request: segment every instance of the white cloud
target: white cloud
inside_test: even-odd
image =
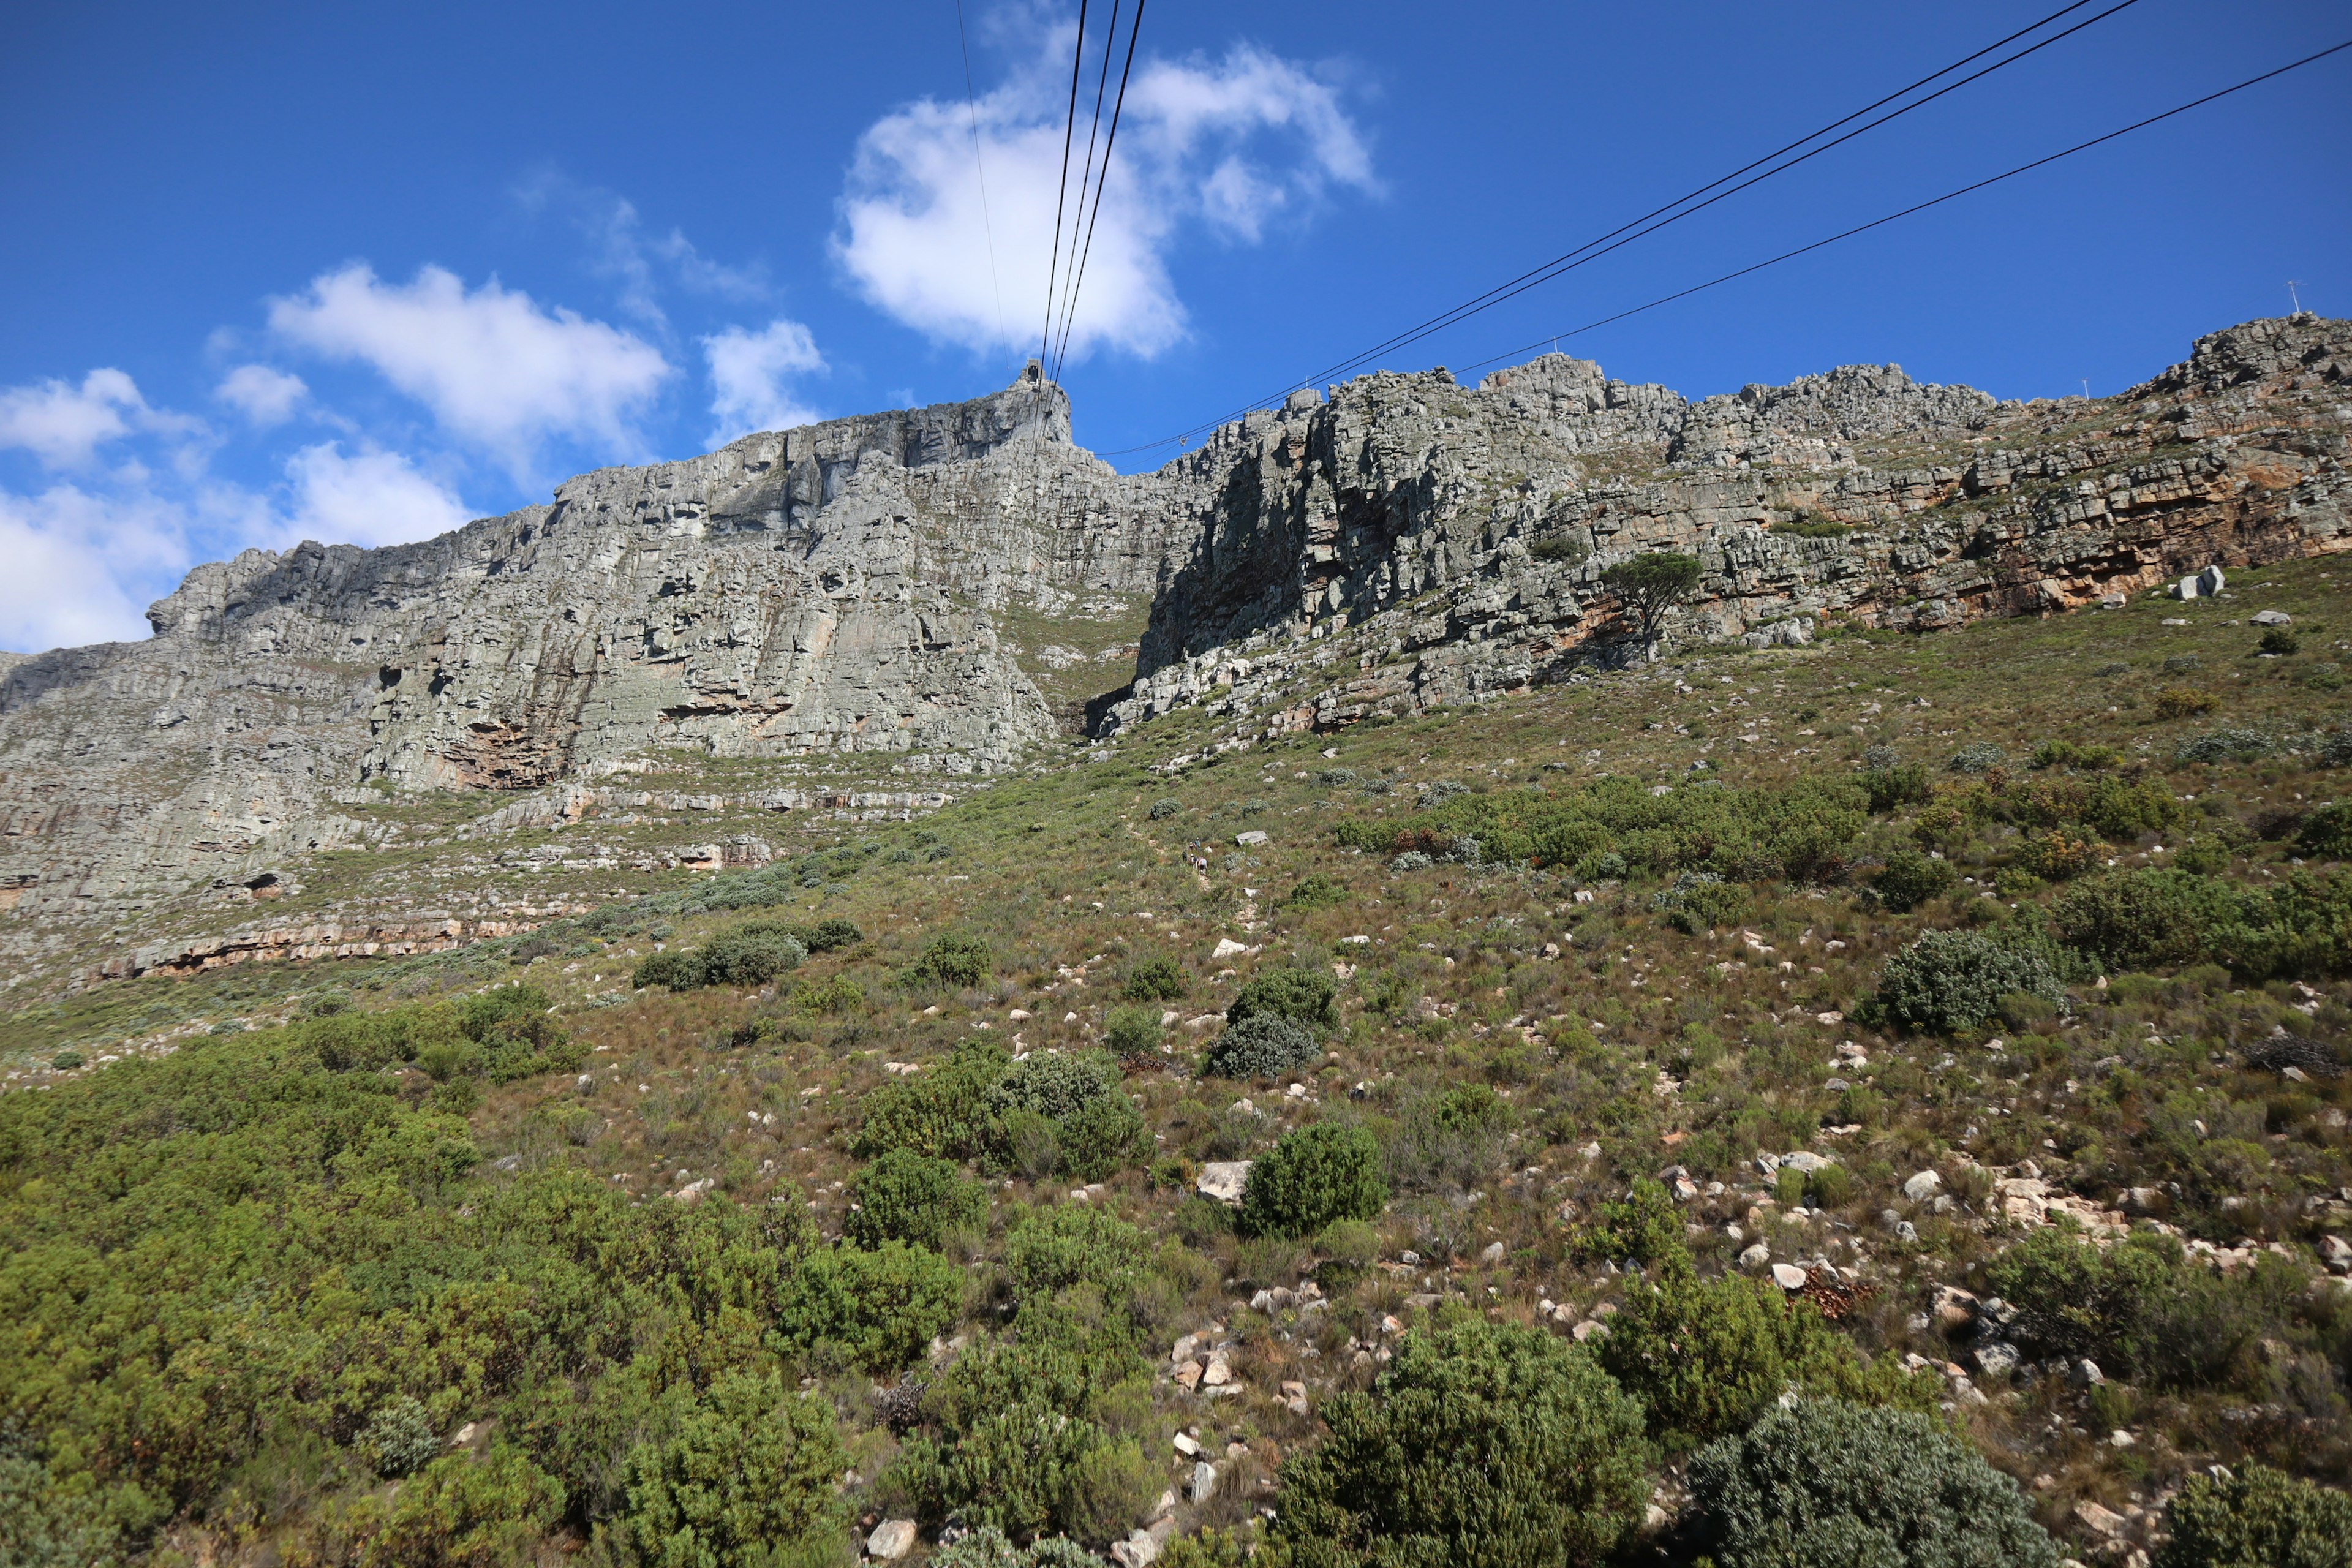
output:
[[[740,301],[764,300],[770,291],[764,268],[756,263],[738,268],[705,257],[675,226],[666,236],[647,235],[635,205],[612,192],[577,183],[554,169],[541,169],[516,188],[515,198],[525,210],[534,215],[551,206],[566,210],[592,248],[591,270],[620,283],[617,303],[622,311],[665,333],[670,324],[658,299],[665,286],[674,285],[689,292]]]
[[[708,439],[719,446],[754,431],[784,429],[814,422],[822,416],[805,406],[782,384],[787,375],[824,371],[824,362],[805,325],[782,318],[756,334],[733,325],[702,340],[715,395],[710,410],[719,420]]]
[[[300,377],[257,363],[246,363],[232,370],[215,390],[215,395],[240,411],[255,426],[265,428],[285,423],[308,396],[310,389]]]
[[[370,448],[346,458],[336,442],[304,447],[287,462],[287,474],[292,488],[292,515],[282,533],[289,542],[300,538],[372,547],[428,539],[462,526],[475,516],[453,492],[419,471],[402,454]]]
[[[1129,89],[1107,193],[1094,231],[1071,340],[1073,356],[1103,345],[1150,357],[1181,338],[1187,319],[1167,268],[1167,254],[1196,226],[1233,242],[1255,243],[1273,221],[1311,211],[1333,187],[1373,188],[1371,158],[1333,89],[1297,65],[1244,44],[1219,59],[1143,60]],[[976,105],[986,174],[986,213],[974,164],[971,107],[923,100],[881,119],[861,139],[843,198],[835,254],[868,300],[929,335],[977,350],[1036,343],[1043,322],[1063,153],[1066,66],[1072,34],[1066,26],[1047,37],[1035,60]]]
[[[179,510],[143,492],[116,497],[60,484],[34,498],[0,491],[0,556],[9,566],[0,576],[0,647],[26,652],[111,640],[137,640],[148,636],[143,604],[168,588],[188,563],[184,531]]]
[[[59,380],[0,390],[0,447],[20,447],[32,451],[45,465],[54,468],[75,467],[89,463],[98,447],[137,431],[179,432],[200,428],[196,420],[151,408],[131,376],[116,368],[90,370],[78,388]]]
[[[364,263],[318,277],[306,296],[271,300],[269,323],[279,334],[331,357],[367,363],[400,390],[427,405],[447,432],[503,459],[519,482],[527,482],[539,446],[551,437],[580,442],[608,457],[642,457],[645,445],[634,424],[673,369],[656,348],[627,331],[562,309],[543,310],[525,293],[505,289],[495,279],[471,293],[455,274],[429,265],[407,287],[383,283]]]

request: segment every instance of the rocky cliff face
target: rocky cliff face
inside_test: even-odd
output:
[[[1918,631],[1983,616],[2055,612],[2152,588],[2183,571],[2348,548],[2345,458],[2352,415],[2352,324],[2305,315],[2244,325],[2200,340],[2190,361],[2116,398],[2003,403],[1969,388],[1918,385],[1895,366],[1853,368],[1692,404],[1664,389],[1610,381],[1592,364],[1554,354],[1464,388],[1444,372],[1374,375],[1228,427],[1189,463],[1212,505],[1155,605],[1133,690],[1097,712],[1105,734],[1187,703],[1240,715],[1274,706],[1267,728],[1328,727],[1523,686],[1627,656],[1601,574],[1634,552],[1671,548],[1701,557],[1703,585],[1670,628],[1682,640],[1803,641],[1822,616]]]
[[[1064,394],[1032,375],[993,397],[754,436],[691,461],[586,474],[539,505],[419,544],[373,551],[312,545],[201,567],[151,612],[154,638],[0,661],[0,939],[20,953],[74,915],[102,916],[208,886],[266,892],[280,862],[362,839],[352,805],[426,792],[483,792],[481,834],[605,810],[594,781],[669,761],[874,756],[932,776],[1001,771],[1058,729],[1040,684],[1081,655],[1062,641],[1116,646],[1150,607],[1131,686],[1094,704],[1101,736],[1187,704],[1208,704],[1238,738],[1473,699],[1623,658],[1601,573],[1633,552],[1671,547],[1698,553],[1707,574],[1673,638],[1802,641],[1823,616],[1908,629],[2094,604],[2198,567],[2346,548],[2352,324],[2306,316],[2251,323],[2200,341],[2190,360],[2118,398],[2015,404],[1864,366],[1696,402],[1551,354],[1465,388],[1444,372],[1376,374],[1238,423],[1155,474],[1124,478],[1072,444]],[[496,794],[549,787],[565,803],[503,812]]]
[[[249,872],[258,857],[335,846],[350,829],[332,805],[359,787],[520,790],[601,773],[651,749],[728,758],[880,752],[928,772],[1000,769],[1055,728],[1038,690],[996,628],[1008,608],[1062,618],[1130,615],[1153,588],[1171,513],[1150,503],[1167,485],[1125,479],[1071,445],[1066,396],[1033,376],[1003,393],[969,403],[852,418],[747,439],[688,462],[593,472],[562,485],[551,500],[418,544],[377,550],[305,545],[202,567],[150,612],[153,640],[39,654],[0,673],[1,894],[22,914],[65,913]]]

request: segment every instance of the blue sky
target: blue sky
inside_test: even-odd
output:
[[[303,539],[390,543],[532,501],[584,468],[690,455],[753,427],[982,393],[1009,382],[1038,336],[1074,5],[965,0],[976,107],[968,103],[953,0],[839,5],[415,4],[399,6],[90,5],[26,9],[0,66],[0,649],[144,636],[141,611],[195,562]],[[1401,5],[1161,3],[1150,8],[1067,368],[1081,442],[1105,452],[1138,447],[1272,392],[2025,25],[2058,5]],[[2352,312],[2352,52],[2162,126],[1766,273],[1562,343],[1620,375],[1703,395],[1865,361],[2017,396],[2114,392],[2182,357],[2197,333],[2287,309],[2290,278],[2310,309]],[[1465,366],[2021,163],[2351,37],[2352,16],[2327,0],[2141,0],[2071,39],[1380,364]]]

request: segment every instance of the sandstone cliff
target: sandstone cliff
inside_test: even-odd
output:
[[[1668,627],[1675,640],[1803,641],[1824,616],[1919,631],[1980,616],[2061,611],[2151,588],[2186,570],[2347,548],[2345,434],[2352,420],[2352,324],[2305,316],[2250,323],[2200,340],[2189,361],[2114,399],[2009,403],[1868,365],[1696,402],[1553,354],[1463,387],[1444,372],[1375,374],[1237,423],[1154,474],[1123,477],[1072,444],[1065,395],[1032,373],[994,396],[750,437],[706,458],[582,475],[538,505],[423,543],[373,551],[310,544],[202,567],[150,612],[155,637],[0,662],[0,944],[20,954],[54,948],[60,924],[169,906],[205,889],[270,897],[288,864],[341,846],[387,842],[363,804],[480,794],[474,839],[630,809],[613,774],[797,758],[861,759],[932,777],[1001,772],[1062,729],[1088,693],[1098,737],[1186,705],[1207,705],[1233,740],[1475,699],[1625,658],[1601,574],[1633,552],[1673,546],[1702,557],[1703,589]],[[754,814],[823,795],[766,776],[714,795]],[[639,864],[699,864],[731,852],[706,845],[632,852]],[[369,918],[423,918],[411,901]]]

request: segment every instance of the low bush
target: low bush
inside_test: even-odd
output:
[[[2175,748],[2173,757],[2178,763],[2210,763],[2254,760],[2269,754],[2276,746],[2273,737],[2264,731],[2238,727],[2222,727],[2183,739]]]
[[[1228,1026],[1242,1024],[1254,1016],[1267,1016],[1288,1019],[1313,1033],[1339,1028],[1339,1021],[1335,979],[1325,972],[1279,965],[1259,972],[1244,984],[1225,1014]]]
[[[862,1124],[851,1142],[852,1153],[870,1159],[894,1148],[950,1159],[969,1159],[982,1151],[990,1129],[989,1096],[1009,1066],[1009,1053],[992,1043],[969,1039],[960,1044],[946,1060],[919,1074],[894,1080],[866,1095],[861,1101]]]
[[[1640,1408],[1577,1347],[1541,1331],[1472,1320],[1407,1335],[1371,1393],[1340,1392],[1321,1405],[1328,1436],[1285,1462],[1271,1533],[1274,1543],[1297,1568],[1366,1568],[1391,1564],[1496,1563],[1518,1568],[1564,1568],[1602,1561],[1638,1527],[1651,1497]]]
[[[2300,640],[2296,633],[2290,628],[2282,626],[2265,628],[2258,641],[2258,652],[2276,656],[2291,656],[2300,652]]]
[[[1883,814],[1911,804],[1924,804],[1933,798],[1933,785],[1926,766],[1918,763],[1903,763],[1891,749],[1874,747],[1865,757],[1865,767],[1857,779],[1866,794],[1871,813]]]
[[[762,921],[750,921],[715,933],[700,951],[705,984],[762,985],[778,974],[797,967],[808,955],[808,948],[785,925]]]
[[[2298,847],[2305,856],[2315,859],[2337,860],[2352,859],[2352,804],[2336,803],[2318,807],[2306,816],[2297,836]]]
[[[1011,1066],[988,1091],[987,1106],[993,1121],[991,1148],[1001,1161],[1025,1165],[1013,1148],[1014,1135],[1024,1130],[1023,1115],[1042,1120],[1051,1129],[1057,1156],[1050,1166],[1082,1182],[1100,1180],[1139,1156],[1148,1140],[1140,1112],[1123,1090],[1117,1061],[1104,1055],[1040,1052]]]
[[[2178,1240],[2145,1231],[2105,1250],[2053,1227],[2040,1230],[1986,1265],[1987,1287],[2018,1310],[2011,1332],[2032,1354],[2068,1359],[2088,1356],[2109,1373],[2166,1388],[2189,1388],[2226,1384],[2242,1373],[2241,1357],[2263,1338],[2286,1346],[2304,1337],[2294,1303],[2304,1277],[2284,1259],[2271,1258],[2251,1276],[2228,1277],[2189,1262]]]
[[[1149,1264],[1149,1241],[1142,1231],[1105,1210],[1088,1205],[1068,1204],[1031,1209],[1012,1226],[1005,1238],[1004,1274],[1016,1300],[1025,1307],[1078,1285],[1091,1286],[1103,1300],[1122,1300]]]
[[[1344,882],[1326,873],[1317,872],[1309,875],[1295,885],[1281,901],[1282,907],[1302,910],[1310,910],[1339,906],[1349,901],[1352,894]]]
[[[1528,554],[1534,560],[1548,563],[1580,563],[1591,556],[1591,547],[1583,538],[1571,534],[1540,537],[1528,545]]]
[[[835,1485],[847,1461],[830,1400],[787,1390],[775,1374],[759,1376],[738,1371],[717,1377],[669,1435],[636,1447],[627,1458],[627,1508],[616,1524],[616,1536],[639,1562],[697,1568],[766,1568],[781,1547],[842,1534],[848,1523]],[[488,1563],[489,1558],[454,1557],[431,1561]]]
[[[912,977],[942,985],[973,989],[985,984],[993,974],[993,953],[982,939],[946,932],[931,940],[912,967]]]
[[[892,1239],[872,1248],[850,1246],[812,1248],[800,1257],[781,1290],[775,1327],[776,1342],[789,1352],[851,1364],[874,1374],[893,1372],[919,1361],[931,1340],[944,1332],[961,1315],[965,1270],[931,1251]]]
[[[353,1557],[366,1568],[381,1565],[506,1563],[529,1561],[531,1546],[562,1519],[567,1500],[563,1487],[519,1450],[499,1442],[479,1459],[467,1452],[438,1458],[402,1483],[394,1493],[367,1498],[345,1521],[362,1539]]]
[[[1174,959],[1160,956],[1141,960],[1128,971],[1122,983],[1122,995],[1130,1002],[1165,1002],[1181,999],[1189,991],[1189,984],[1182,967]]]
[[[2003,996],[2019,991],[2039,996],[2063,1009],[2068,996],[2049,960],[2034,949],[2005,944],[1979,932],[1969,931],[1927,931],[1888,961],[1883,970],[1875,1001],[1888,1018],[1911,1028],[1948,1033],[1972,1028],[1996,1015]]]
[[[2090,878],[2069,889],[2052,907],[2052,927],[2059,939],[2112,970],[2130,970],[2193,963],[2207,951],[2215,927],[2230,923],[2236,911],[2236,899],[2225,883],[2182,870],[2143,870]]]
[[[2095,771],[2115,767],[2120,756],[2115,747],[2096,744],[2087,745],[2062,740],[2047,740],[2037,744],[2030,762],[2034,769],[2061,768],[2084,771]]]
[[[1899,849],[1888,854],[1884,868],[1873,880],[1873,887],[1887,908],[1897,912],[1908,912],[1948,890],[1957,879],[1949,862],[1912,850]]]
[[[1003,1531],[992,1525],[982,1525],[937,1551],[928,1560],[926,1568],[1101,1568],[1101,1560],[1067,1537],[1059,1535],[1042,1537],[1024,1547],[1017,1546]]]
[[[1661,1263],[1685,1253],[1684,1217],[1661,1183],[1643,1177],[1634,1181],[1625,1199],[1601,1204],[1591,1220],[1577,1230],[1575,1250],[1584,1258],[1642,1267]]]
[[[847,1191],[853,1207],[845,1223],[845,1234],[861,1247],[872,1248],[892,1240],[937,1250],[949,1230],[977,1228],[985,1223],[989,1205],[986,1190],[963,1177],[954,1163],[904,1148],[887,1150],[854,1177]]]
[[[2167,1507],[2166,1524],[2171,1539],[2155,1553],[2152,1568],[2352,1568],[2352,1498],[2257,1464],[2247,1464],[2237,1473],[2193,1475]]]
[[[1672,885],[1653,896],[1652,906],[1666,913],[1669,924],[1687,934],[1696,935],[1715,928],[1734,923],[1746,914],[1750,904],[1747,889],[1713,872],[1685,870],[1678,875]]]
[[[413,1396],[403,1394],[382,1405],[356,1438],[354,1445],[367,1458],[379,1476],[396,1477],[414,1473],[441,1455],[442,1443],[424,1405]]]
[[[704,972],[699,953],[691,951],[669,949],[652,953],[640,960],[632,973],[632,985],[638,990],[659,986],[674,991],[686,991],[704,984]]]
[[[1128,1006],[1112,1008],[1105,1018],[1105,1047],[1125,1063],[1151,1062],[1159,1058],[1164,1032],[1157,1008]]]
[[[1708,1547],[1720,1568],[2055,1568],[2060,1553],[2032,1516],[2018,1488],[1971,1447],[1924,1415],[1900,1411],[1865,1409],[1833,1401],[1809,1401],[1769,1412],[1744,1435],[1726,1437],[1694,1456],[1688,1479]]]
[[[2089,871],[2099,862],[2099,845],[2082,832],[2055,827],[2029,835],[2021,840],[2011,862],[2017,870],[2046,881],[2067,880]]]
[[[1930,1411],[1944,1392],[1937,1380],[1908,1378],[1891,1355],[1864,1365],[1848,1340],[1832,1329],[1811,1302],[1787,1295],[1777,1284],[1734,1273],[1703,1280],[1692,1269],[1678,1225],[1654,1279],[1634,1279],[1601,1348],[1601,1364],[1643,1403],[1651,1434],[1670,1452],[1680,1452],[1748,1426],[1789,1389]]]
[[[1244,1235],[1305,1237],[1339,1220],[1373,1220],[1384,1210],[1389,1196],[1380,1143],[1364,1129],[1320,1121],[1284,1136],[1272,1151],[1252,1163],[1236,1221]]]
[[[2221,700],[2216,694],[2201,689],[2185,686],[2172,686],[2159,689],[2154,695],[2154,705],[2159,719],[2171,720],[2206,714],[2216,710],[2221,705]]]
[[[1148,812],[1149,819],[1156,821],[1165,820],[1180,814],[1182,809],[1181,803],[1172,798],[1163,798],[1153,803]]]
[[[2006,763],[2008,754],[2004,748],[1990,742],[1974,742],[1962,747],[1952,755],[1948,765],[1951,771],[1966,773],[1985,773]]]
[[[1207,1076],[1238,1079],[1272,1079],[1298,1070],[1313,1063],[1320,1054],[1316,1038],[1309,1030],[1286,1016],[1261,1013],[1228,1026],[1210,1047],[1202,1070]]]

